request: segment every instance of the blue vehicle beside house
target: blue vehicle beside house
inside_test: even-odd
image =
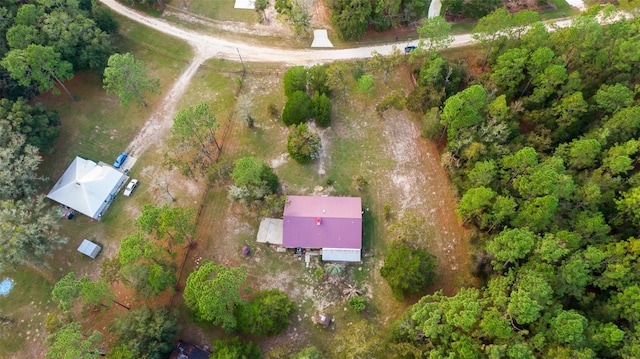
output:
[[[119,154],[115,161],[113,165],[114,168],[119,169],[125,162],[128,157],[128,154],[125,152],[123,152]]]

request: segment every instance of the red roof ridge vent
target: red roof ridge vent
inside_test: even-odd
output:
[[[316,224],[318,227],[321,223],[321,217],[317,217],[316,220]]]

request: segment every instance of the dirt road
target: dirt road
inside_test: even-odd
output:
[[[158,18],[152,18],[127,7],[114,0],[99,0],[114,11],[135,21],[150,27],[157,31],[179,38],[187,42],[206,58],[216,58],[238,61],[238,50],[242,54],[243,60],[251,62],[266,62],[281,63],[293,65],[306,65],[341,60],[360,58],[369,58],[374,50],[383,55],[392,53],[394,44],[362,47],[347,49],[325,49],[291,50],[283,48],[279,48],[251,45],[239,42],[234,42],[221,38],[178,27]],[[456,47],[468,45],[474,40],[469,34],[456,36],[451,46]]]
[[[373,51],[384,55],[391,54],[396,44],[391,44],[344,49],[308,49],[304,50],[280,48],[252,45],[240,42],[233,42],[223,38],[200,33],[196,31],[182,28],[159,18],[154,18],[129,8],[114,0],[99,0],[114,11],[132,20],[145,25],[155,30],[178,38],[190,44],[194,50],[194,58],[185,71],[175,83],[162,101],[162,105],[157,112],[153,114],[129,146],[128,151],[135,157],[139,156],[147,147],[151,143],[163,136],[171,126],[173,117],[176,112],[175,106],[198,68],[206,60],[212,58],[224,59],[234,61],[238,61],[238,51],[242,54],[244,60],[250,62],[268,62],[295,65],[307,65],[342,60],[371,57]],[[474,41],[471,34],[455,35],[451,47],[460,47],[470,44]],[[554,26],[566,26],[571,22],[567,20],[563,22],[556,22]],[[417,41],[412,41],[409,45],[417,45]]]
[[[390,44],[343,49],[311,49],[305,50],[280,48],[252,45],[240,42],[233,42],[220,37],[203,34],[193,30],[181,28],[162,19],[150,17],[125,6],[115,0],[99,0],[105,5],[120,14],[155,30],[178,38],[187,42],[199,53],[205,58],[216,58],[238,61],[238,50],[242,54],[243,60],[251,62],[268,62],[295,65],[304,65],[359,58],[369,58],[374,50],[380,54],[387,55],[392,53],[395,44]],[[455,35],[451,47],[461,47],[475,42],[470,34]],[[555,27],[564,27],[570,25],[570,20],[553,21]],[[412,45],[417,45],[417,40],[408,43]]]

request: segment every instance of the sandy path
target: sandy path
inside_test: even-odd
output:
[[[163,139],[166,133],[172,126],[174,117],[177,111],[176,107],[179,100],[186,90],[192,78],[196,73],[200,65],[207,59],[196,49],[194,57],[190,64],[175,82],[167,94],[161,101],[161,107],[155,112],[149,118],[128,147],[127,152],[135,158],[139,157],[152,143],[160,143]]]

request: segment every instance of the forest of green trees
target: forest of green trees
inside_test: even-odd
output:
[[[533,23],[529,32],[518,31],[524,24],[501,10],[481,19],[474,33],[488,55],[484,72],[478,77],[465,76],[465,64],[451,62],[436,54],[425,59],[418,72],[419,86],[409,98],[423,106],[426,136],[447,141],[442,160],[461,196],[457,209],[458,216],[473,230],[475,273],[484,280],[481,288],[465,288],[451,298],[438,293],[424,297],[395,324],[388,339],[395,356],[406,358],[479,358],[640,358],[640,285],[638,268],[640,217],[640,108],[637,101],[640,90],[640,20],[621,20],[608,8],[599,13],[594,8],[576,18],[571,26],[550,32],[541,23]],[[448,85],[458,77],[463,84],[455,94]],[[612,22],[604,27],[599,18]],[[440,109],[428,109],[442,102]]]
[[[57,223],[55,214],[42,198],[34,196],[42,180],[37,171],[42,160],[41,155],[52,152],[54,143],[59,134],[57,127],[60,123],[58,114],[37,103],[30,105],[30,101],[38,94],[49,91],[58,94],[59,88],[75,99],[74,95],[67,90],[63,82],[71,79],[77,71],[88,70],[102,73],[109,57],[115,50],[112,39],[117,25],[105,9],[90,0],[80,1],[4,1],[0,7],[0,160],[3,168],[0,172],[0,243],[3,249],[0,259],[0,268],[26,264],[40,264],[44,255],[66,240],[56,234]]]

